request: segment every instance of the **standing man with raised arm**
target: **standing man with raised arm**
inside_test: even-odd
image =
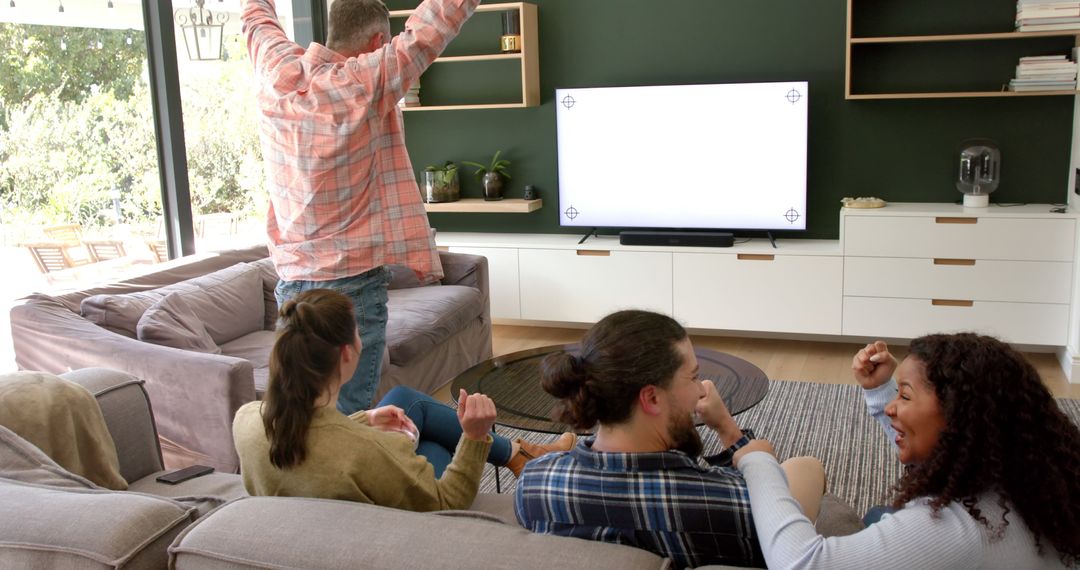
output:
[[[364,351],[355,373],[341,391],[336,407],[346,415],[369,407],[379,381],[386,339],[388,267],[391,263],[407,266],[424,282],[438,280],[443,274],[404,140],[403,118],[397,103],[450,42],[479,4],[479,0],[424,0],[407,21],[403,33],[391,38],[388,10],[380,0],[335,0],[330,9],[328,45],[313,43],[306,49],[288,39],[277,19],[274,0],[245,0],[242,17],[249,51],[256,72],[259,122],[270,200],[267,229],[270,252],[280,278],[276,291],[278,306],[309,288],[330,288],[345,294],[352,301]]]

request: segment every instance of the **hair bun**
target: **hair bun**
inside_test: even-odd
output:
[[[543,389],[556,398],[563,399],[574,396],[584,388],[586,379],[584,365],[580,358],[567,352],[548,355],[541,363],[541,381]]]

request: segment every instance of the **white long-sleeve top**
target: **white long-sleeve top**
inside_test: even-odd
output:
[[[763,553],[769,569],[867,569],[881,570],[918,568],[922,570],[968,568],[1013,570],[1018,569],[1065,568],[1054,548],[1043,543],[1044,554],[1039,557],[1031,532],[1015,510],[1008,515],[1009,525],[1001,530],[1001,509],[997,504],[997,494],[981,496],[978,505],[992,530],[973,519],[961,503],[954,502],[945,506],[933,517],[928,498],[914,499],[896,513],[884,516],[880,521],[853,535],[827,538],[820,536],[791,494],[783,471],[773,455],[755,451],[743,457],[738,465],[748,485],[753,517]],[[891,382],[865,394],[870,413],[890,432],[891,428],[883,413],[884,406],[896,391],[895,383]]]

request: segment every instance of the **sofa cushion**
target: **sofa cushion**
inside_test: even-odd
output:
[[[107,329],[137,339],[137,324],[145,311],[170,293],[180,293],[203,323],[214,342],[219,345],[251,332],[263,329],[265,312],[261,270],[247,263],[238,264],[198,277],[156,289],[117,295],[96,295],[88,297],[81,302],[81,313],[84,318]]]
[[[480,316],[484,309],[483,295],[475,288],[462,286],[445,285],[389,290],[388,309],[387,341],[391,362],[398,366],[406,366],[415,359],[424,355],[464,328],[472,321]]]
[[[267,330],[273,330],[276,328],[277,314],[277,303],[275,295],[275,291],[279,278],[275,267],[271,258],[268,257],[257,261],[251,262],[252,265],[259,269],[263,283],[264,323],[263,329]]]
[[[421,282],[414,271],[408,267],[403,265],[388,265],[387,267],[391,274],[391,280],[388,286],[389,290],[411,288],[424,286],[425,284]]]
[[[469,511],[483,513],[497,518],[505,524],[516,525],[520,524],[517,520],[514,503],[514,497],[513,493],[487,493],[481,492],[476,495],[473,503],[469,506]]]
[[[214,342],[202,321],[178,291],[167,295],[147,309],[137,323],[137,338],[142,341],[169,347],[206,353],[220,354],[221,350]]]
[[[428,568],[579,568],[603,569],[668,568],[665,560],[652,553],[626,546],[532,533],[518,526],[465,518],[443,517],[352,502],[301,498],[251,497],[230,502],[187,528],[170,549],[170,564],[178,570],[189,568],[310,568],[337,569]],[[319,541],[296,541],[297,528],[318,534]]]
[[[169,498],[196,509],[196,517],[201,516],[231,500],[248,496],[242,478],[238,474],[215,472],[172,485],[156,482],[156,477],[168,471],[159,471],[132,483],[127,490],[156,496]]]
[[[177,534],[194,520],[195,510],[168,499],[135,493],[90,489],[61,488],[0,479],[0,501],[4,514],[0,518],[0,568],[163,568],[167,562],[167,548]]]
[[[253,368],[256,399],[261,399],[266,390],[269,374],[268,370],[270,353],[276,337],[276,331],[270,330],[263,330],[250,333],[221,346],[222,354],[247,360],[252,363]]]
[[[107,488],[124,489],[128,485],[120,474],[117,450],[96,400],[87,389],[73,382],[43,372],[18,372],[0,375],[0,424],[38,448],[58,465]]]

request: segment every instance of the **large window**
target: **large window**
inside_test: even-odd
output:
[[[1,0],[0,5],[0,258],[7,275],[0,283],[0,372],[14,369],[8,313],[15,300],[34,291],[78,289],[148,271],[166,258],[166,228],[186,227],[183,216],[174,211],[165,219],[160,171],[158,147],[167,165],[180,163],[156,138],[152,92],[159,93],[158,102],[171,110],[182,103],[188,181],[168,179],[170,194],[190,198],[195,249],[201,251],[264,241],[266,202],[262,161],[255,125],[253,78],[240,27],[240,0],[204,0],[219,28],[185,28],[197,0],[151,0],[174,21],[176,59],[159,52],[160,42],[149,42],[169,74],[175,71],[181,82],[178,95],[159,74],[157,89],[151,82],[143,9],[145,0]],[[293,5],[300,7],[305,35],[314,33],[311,13],[325,13],[323,0],[278,0],[278,11],[287,33],[293,34]],[[163,119],[166,130],[178,128],[171,117]]]
[[[141,4],[136,1],[69,0],[62,2],[16,0],[0,5],[0,259],[7,277],[0,281],[0,324],[4,338],[9,334],[8,311],[13,300],[35,290],[76,287],[92,281],[118,278],[152,264],[162,214],[161,195],[149,86]],[[11,343],[5,342],[0,353],[0,367],[9,368]]]

